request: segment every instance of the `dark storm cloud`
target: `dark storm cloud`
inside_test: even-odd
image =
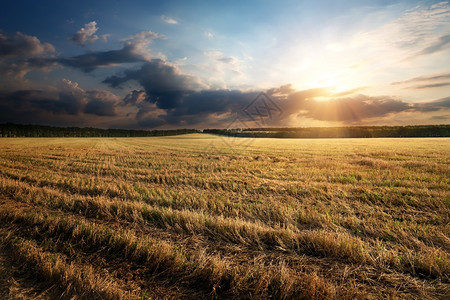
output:
[[[205,90],[201,91],[193,92],[185,96],[181,105],[168,112],[167,116],[165,118],[168,123],[179,122],[183,122],[183,124],[191,125],[208,121],[214,121],[210,119],[228,118],[229,115],[238,114],[243,115],[243,110],[247,104],[251,102],[258,93],[252,92],[244,92],[237,90]]]
[[[84,109],[84,112],[88,114],[93,114],[99,116],[117,116],[116,108],[117,104],[118,104],[118,100],[117,96],[116,96],[111,93],[107,91],[101,91],[98,90],[94,91],[90,91],[86,92],[88,100]]]
[[[65,93],[55,94],[51,94],[38,90],[24,90],[12,92],[14,93],[0,95],[0,116],[1,122],[12,122],[27,123],[35,120],[42,121],[50,117],[64,115],[78,115],[82,108],[83,103],[78,99],[72,95]]]
[[[164,36],[150,31],[145,31],[134,35],[123,40],[123,47],[117,50],[101,51],[93,52],[71,57],[49,57],[49,53],[55,52],[54,48],[51,44],[45,43],[41,43],[38,38],[20,33],[9,36],[0,32],[0,67],[5,75],[11,75],[17,77],[22,77],[32,70],[36,70],[47,71],[51,68],[61,65],[77,68],[85,72],[90,72],[98,68],[106,67],[126,63],[144,62],[150,60],[150,56],[147,46],[152,40],[159,38],[165,38]],[[87,42],[91,42],[99,38],[94,34],[97,29],[95,21],[85,25],[71,40],[81,45]]]
[[[140,118],[137,123],[140,127],[147,128],[153,128],[164,125],[167,125],[167,123],[163,118],[159,117],[152,117],[147,116],[147,117]]]
[[[34,70],[48,71],[52,67],[59,65],[52,59],[48,57],[56,51],[50,43],[43,43],[36,37],[28,35],[18,32],[13,35],[6,35],[0,31],[0,70],[3,76],[10,76],[18,78],[21,78],[31,71]]]
[[[98,68],[106,67],[124,63],[144,62],[150,60],[150,56],[147,49],[145,48],[153,39],[160,38],[165,38],[164,36],[150,31],[142,32],[135,35],[124,40],[124,45],[122,49],[116,50],[93,52],[67,58],[62,58],[58,61],[63,65],[78,68],[85,72],[90,72]]]
[[[139,90],[134,90],[127,94],[126,96],[123,100],[123,105],[136,105],[141,103],[145,101],[146,99],[146,95],[145,91]]]
[[[110,76],[103,81],[113,87],[117,87],[126,82],[131,80],[135,80],[144,88],[149,101],[156,104],[158,108],[165,109],[171,109],[180,106],[184,98],[194,91],[206,86],[199,80],[195,77],[184,74],[174,66],[160,59],[152,59],[137,70],[128,70],[124,72],[123,76]]]
[[[193,126],[210,122],[216,123],[223,127],[231,115],[242,114],[244,109],[257,96],[257,92],[245,92],[237,90],[213,90],[205,88],[199,79],[185,74],[174,66],[159,59],[153,59],[146,63],[140,68],[136,70],[128,70],[119,75],[110,76],[103,81],[113,87],[119,87],[124,83],[132,80],[139,83],[144,89],[130,92],[122,101],[122,105],[134,105],[139,109],[135,117],[141,125],[156,124]],[[408,111],[436,111],[446,108],[440,103],[436,102],[422,106],[410,104],[394,97],[385,96],[379,97],[373,97],[360,94],[354,95],[359,89],[333,94],[328,88],[318,88],[300,91],[294,90],[290,84],[266,91],[277,101],[283,113],[276,118],[269,120],[266,125],[281,126],[286,126],[288,121],[304,118],[348,124],[358,123]]]
[[[286,122],[290,117],[307,118],[323,121],[331,121],[351,124],[374,118],[378,118],[412,109],[413,107],[409,104],[391,97],[371,97],[363,95],[357,95],[350,97],[331,98],[334,96],[327,89],[321,88],[299,91],[294,90],[289,84],[278,88],[271,89],[267,91],[273,98],[283,111],[282,116],[269,120],[267,125],[286,126]],[[256,96],[257,92],[244,92],[236,90],[211,90],[189,91],[186,84],[181,80],[172,80],[170,90],[181,91],[176,96],[172,92],[162,95],[162,91],[158,90],[159,99],[152,101],[152,96],[143,95],[142,91],[129,94],[124,100],[130,103],[134,103],[129,99],[141,99],[140,109],[137,115],[139,120],[150,120],[175,125],[194,125],[214,119],[226,118],[233,114],[242,114],[244,109]],[[165,113],[148,118],[147,113],[160,109]],[[155,92],[151,90],[152,86],[147,83],[144,88],[155,96]],[[322,101],[315,100],[319,97],[331,97],[330,100]],[[131,77],[129,75],[122,78],[122,82]],[[114,77],[113,83],[118,84],[118,79]],[[162,104],[157,101],[167,101]],[[179,86],[173,85],[177,81]],[[161,69],[157,67],[154,72]],[[156,103],[156,107],[150,105]]]
[[[187,92],[181,97],[181,101],[169,109],[158,107],[156,103],[152,102],[145,92],[141,91],[133,91],[125,97],[123,101],[127,105],[136,103],[137,111],[136,118],[141,126],[145,126],[149,124],[188,126],[193,126],[207,123],[211,124],[216,123],[222,126],[224,121],[231,115],[238,114],[243,114],[242,109],[258,94],[254,92],[244,92],[236,90],[203,90],[199,91],[191,91]],[[136,98],[137,102],[133,102]]]
[[[99,37],[94,33],[98,30],[97,26],[97,22],[96,24],[95,20],[84,25],[84,27],[77,31],[74,35],[69,38],[69,40],[81,46],[84,46],[86,42],[92,43],[96,41]]]
[[[11,122],[28,123],[32,121],[43,123],[49,118],[55,118],[62,120],[66,117],[70,116],[79,117],[84,115],[101,116],[117,116],[116,107],[120,99],[110,92],[98,90],[92,91],[85,91],[78,87],[76,83],[66,80],[64,87],[58,90],[47,91],[37,90],[22,90],[9,93],[4,92],[0,94],[0,122]]]
[[[196,77],[184,73],[174,65],[161,59],[151,58],[147,46],[153,39],[165,37],[149,31],[139,33],[124,40],[122,49],[93,52],[67,58],[56,58],[48,55],[55,51],[50,44],[43,44],[37,38],[19,33],[9,36],[0,33],[0,67],[2,74],[21,77],[33,70],[46,71],[58,66],[64,65],[80,69],[85,72],[90,72],[98,68],[125,63],[141,63],[140,67],[107,77],[103,82],[114,88],[120,88],[130,80],[139,84],[142,88],[130,91],[122,100],[110,92],[102,90],[85,91],[79,87],[77,83],[64,79],[64,86],[57,88],[53,87],[47,90],[23,90],[4,92],[0,91],[0,122],[45,123],[49,120],[58,120],[63,125],[70,118],[74,120],[113,118],[126,115],[127,120],[133,118],[131,127],[152,128],[160,126],[227,128],[237,116],[250,127],[258,126],[243,110],[253,102],[260,91],[244,91],[228,89],[212,89]],[[450,97],[424,103],[411,104],[390,96],[374,97],[358,94],[363,88],[334,93],[325,87],[299,91],[294,89],[290,84],[266,90],[280,108],[281,113],[266,122],[266,126],[288,126],[302,119],[336,122],[343,124],[355,124],[375,120],[404,112],[436,112],[450,109]],[[429,88],[449,85],[450,74],[417,77],[392,84],[413,84],[415,89]],[[80,44],[95,40],[96,24],[87,24],[74,41]],[[232,57],[226,57],[220,54],[212,54],[220,62],[233,65],[237,61]]]
[[[113,87],[118,87],[122,84],[131,80],[138,82],[145,89],[131,91],[123,100],[123,105],[135,105],[138,109],[136,118],[141,126],[145,126],[149,124],[191,126],[208,122],[215,122],[219,119],[232,114],[239,113],[256,96],[257,92],[244,92],[237,90],[211,90],[197,78],[183,73],[175,66],[159,59],[153,59],[136,70],[127,70],[120,76],[115,75],[107,78],[103,81]]]
[[[111,66],[123,63],[141,62],[146,60],[142,54],[138,53],[133,45],[125,45],[122,49],[118,50],[113,50],[101,52],[95,52],[67,58],[61,58],[59,61],[61,64],[72,67],[78,68],[85,72],[90,72],[98,68]]]
[[[42,54],[46,52],[54,52],[55,50],[51,44],[47,43],[41,43],[37,37],[31,36],[18,32],[13,35],[8,36],[0,31],[0,58],[18,57],[25,56],[32,56]]]
[[[364,95],[356,95],[351,97],[333,98],[323,101],[319,101],[314,98],[330,95],[321,89],[310,89],[312,90],[298,91],[292,90],[287,94],[274,93],[272,97],[281,109],[282,113],[264,121],[266,126],[289,126],[288,122],[294,119],[300,120],[305,118],[323,121],[336,122],[344,124],[357,124],[369,120],[409,111],[437,111],[446,108],[447,101],[435,102],[420,106],[416,106],[391,97],[372,97]],[[259,94],[255,92],[245,92],[234,90],[202,90],[184,94],[177,106],[170,109],[162,109],[157,107],[152,103],[148,101],[141,102],[139,111],[137,115],[138,123],[142,125],[153,123],[183,126],[194,126],[198,124],[215,124],[219,127],[226,127],[231,115],[238,115],[243,122],[249,127],[261,126],[259,124],[253,123],[251,119],[243,113],[244,108]],[[160,110],[159,114],[154,114],[155,110]],[[282,89],[290,90],[284,86]]]
[[[121,100],[109,91],[85,91],[69,80],[65,80],[66,86],[53,92],[46,92],[38,90],[26,90],[0,95],[0,122],[30,122],[34,120],[41,122],[47,118],[63,120],[63,116],[96,116],[111,117],[118,116],[118,111],[133,111],[135,127],[146,128],[154,128],[159,126],[227,128],[235,117],[239,115],[245,126],[252,127],[258,126],[245,115],[243,110],[254,100],[258,93],[235,90],[193,90],[188,88],[195,85],[189,80],[177,79],[178,86],[172,82],[165,89],[183,91],[172,99],[167,99],[175,93],[158,90],[161,95],[155,101],[155,94],[148,95],[146,90],[155,86],[146,85],[145,90],[133,90]],[[266,91],[282,110],[282,114],[266,122],[266,126],[290,126],[289,121],[307,119],[335,122],[342,124],[358,124],[405,112],[413,112],[417,113],[447,111],[450,107],[450,97],[422,103],[408,103],[392,97],[372,97],[364,95],[356,95],[345,97],[336,97],[326,89],[294,90],[290,84]],[[174,73],[169,72],[167,78],[174,79]],[[170,107],[158,101],[170,102]],[[160,66],[157,70],[168,71]]]
[[[80,69],[87,73],[99,68],[112,66],[124,63],[144,62],[149,60],[149,55],[143,48],[143,44],[149,41],[142,40],[135,42],[126,42],[122,48],[123,49],[88,53],[72,57],[60,58],[56,58],[36,57],[19,59],[15,61],[10,61],[1,68],[7,73],[18,73],[23,75],[34,69],[46,70],[50,67],[54,67],[59,65],[63,65]]]

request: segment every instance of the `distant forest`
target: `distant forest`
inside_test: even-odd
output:
[[[108,129],[90,128],[68,127],[60,127],[36,125],[23,125],[7,123],[8,124],[0,124],[0,137],[138,137],[161,136],[170,136],[191,133],[199,132],[199,130],[191,129],[163,130],[153,130],[149,131],[145,130]]]
[[[419,126],[363,126],[341,127],[322,127],[300,128],[259,128],[237,129],[206,129],[202,132],[213,134],[237,137],[242,137],[294,138],[366,138],[389,137],[450,137],[450,125],[421,125]]]
[[[418,126],[363,126],[341,127],[322,127],[300,128],[258,128],[236,129],[203,129],[204,133],[237,137],[274,138],[365,138],[388,137],[450,137],[450,125],[420,125]],[[161,136],[169,136],[202,132],[201,130],[193,129],[159,130],[137,130],[115,129],[84,128],[74,127],[60,127],[36,125],[23,125],[7,123],[8,124],[0,124],[0,137],[138,137]]]

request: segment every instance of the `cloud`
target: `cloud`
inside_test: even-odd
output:
[[[447,25],[450,19],[450,6],[448,2],[441,2],[427,7],[418,6],[407,12],[400,18],[393,23],[392,26],[386,28],[389,32],[386,31],[385,41],[396,41],[395,44],[401,49],[405,50],[404,54],[409,56],[402,61],[416,58],[420,56],[433,54],[446,49],[450,48],[450,37]],[[411,52],[416,52],[412,56]]]
[[[153,59],[144,64],[139,70],[129,70],[125,71],[123,76],[114,75],[107,78],[103,81],[113,87],[117,87],[126,82],[132,80],[137,81],[144,89],[150,102],[155,103],[159,108],[168,109],[176,107],[185,95],[193,91],[207,87],[198,78],[184,74],[175,66],[168,63],[160,59]]]
[[[80,115],[81,113],[97,115],[98,116],[112,116],[116,115],[115,106],[119,103],[120,99],[115,95],[108,91],[102,90],[96,90],[86,91],[79,87],[78,83],[71,81],[67,79],[63,79],[63,87],[59,92],[57,100],[65,105],[64,107],[69,108],[64,111],[69,114],[73,114]]]
[[[122,49],[118,50],[113,50],[101,52],[94,52],[72,57],[64,58],[59,59],[59,62],[64,65],[77,68],[87,73],[99,68],[108,67],[124,63],[142,62],[146,61],[146,58],[136,51],[135,47],[129,45],[125,45]]]
[[[103,41],[103,42],[107,42],[109,37],[112,35],[110,34],[102,34],[101,37]]]
[[[290,84],[266,91],[276,99],[284,112],[283,119],[277,120],[279,126],[289,119],[295,119],[307,118],[320,121],[337,122],[348,125],[353,124],[370,123],[371,121],[405,112],[425,112],[445,110],[450,107],[450,97],[428,102],[411,104],[395,97],[385,96],[380,96],[376,97],[364,95],[359,95],[344,97],[336,97],[326,89],[313,89],[301,91],[295,91]],[[330,100],[322,101],[317,101],[321,97],[326,97]]]
[[[53,57],[54,50],[53,46],[41,43],[37,38],[18,33],[12,36],[0,35],[0,66],[2,73],[22,77],[31,70],[40,70],[45,71],[61,65],[77,68],[85,72],[90,72],[96,69],[126,63],[142,63],[138,67],[107,77],[103,82],[114,88],[122,88],[125,83],[132,81],[142,86],[130,92],[121,99],[109,91],[103,90],[84,90],[75,82],[65,79],[60,87],[51,87],[46,90],[21,88],[12,92],[0,91],[0,121],[25,122],[44,122],[49,119],[64,123],[65,119],[72,120],[114,119],[118,118],[131,119],[131,126],[150,128],[158,126],[197,127],[227,127],[238,114],[245,118],[244,109],[254,99],[259,92],[254,90],[246,91],[222,88],[214,89],[199,78],[184,72],[176,65],[154,57],[147,47],[155,39],[166,37],[151,31],[144,31],[120,40],[123,44],[122,49],[91,52],[71,57]],[[310,120],[335,124],[369,124],[387,119],[400,114],[432,114],[440,116],[450,110],[450,97],[419,103],[409,103],[399,98],[391,96],[370,96],[359,94],[363,88],[336,93],[327,88],[296,90],[290,85],[284,85],[266,91],[282,109],[283,113],[267,122],[266,126],[296,126],[300,120]],[[216,72],[232,71],[239,72],[242,65],[238,58],[215,51],[203,52]],[[395,85],[409,84],[417,89],[430,88],[449,85],[450,73],[422,76],[391,83]],[[250,126],[258,126],[249,119],[243,119]],[[91,36],[95,35],[95,31],[91,31]]]
[[[14,77],[12,78],[20,79],[24,78],[25,75],[32,71],[38,70],[44,72],[48,72],[55,68],[56,68],[60,65],[55,59],[43,57],[31,57],[29,58],[23,58],[12,61],[2,64],[0,62],[0,69],[4,75]]]
[[[243,76],[243,72],[241,71],[244,67],[241,61],[237,58],[233,56],[225,56],[222,52],[218,51],[207,51],[203,53],[207,57],[211,59],[215,62],[219,62],[214,65],[208,63],[208,67],[214,71],[215,73],[219,73],[224,74],[224,70],[227,70],[231,72],[233,76]]]
[[[356,123],[369,119],[383,117],[392,114],[398,113],[409,109],[409,105],[402,101],[394,99],[391,97],[372,97],[364,95],[359,95],[357,96],[333,99],[328,101],[323,101],[307,100],[300,114],[317,120],[340,122],[349,124]]]
[[[92,91],[85,92],[88,100],[84,109],[84,113],[91,114],[99,116],[117,116],[116,107],[120,100],[117,96],[108,91],[100,90],[96,90]]]
[[[435,81],[445,79],[450,79],[450,73],[445,74],[433,75],[432,75],[416,77],[403,81],[399,81],[391,83],[391,85],[397,85],[409,83],[424,82]]]
[[[54,53],[55,49],[51,44],[45,43],[41,43],[36,37],[25,35],[20,33],[10,36],[0,33],[0,69],[4,75],[11,76],[17,78],[22,78],[31,71],[35,70],[48,71],[60,65],[77,68],[85,72],[91,72],[96,69],[112,66],[124,63],[132,63],[149,61],[152,56],[147,46],[155,39],[163,39],[166,37],[151,31],[144,31],[123,39],[123,48],[116,50],[90,52],[81,55],[70,57],[62,57],[56,58],[49,55]],[[93,37],[93,33],[97,30],[95,26],[96,22],[90,22],[78,33],[76,41],[84,43]],[[109,35],[105,35],[102,37],[106,40]]]
[[[88,116],[94,117],[117,116],[116,108],[121,99],[109,91],[99,90],[86,91],[79,87],[77,83],[63,78],[62,86],[58,88],[54,87],[47,90],[19,90],[12,92],[0,92],[0,122],[38,123],[43,124],[47,123],[51,120],[58,120],[58,122],[64,122],[64,118],[69,118],[82,120]]]
[[[206,38],[210,39],[214,38],[214,34],[213,33],[209,31],[205,31],[204,34]]]
[[[172,125],[194,125],[207,122],[217,122],[222,120],[229,119],[231,115],[242,114],[244,109],[257,95],[256,91],[245,92],[236,90],[221,89],[217,90],[205,89],[197,79],[182,73],[175,67],[160,60],[153,60],[144,65],[141,69],[125,71],[124,76],[114,76],[107,78],[104,82],[114,87],[118,87],[125,82],[132,80],[137,81],[145,90],[134,90],[122,100],[127,105],[135,105],[139,108],[137,119]],[[286,85],[266,91],[277,101],[283,112],[283,116],[277,119],[269,120],[268,124],[279,126],[286,126],[289,119],[296,118],[307,118],[322,121],[337,122],[347,124],[353,124],[410,110],[414,108],[409,104],[393,97],[373,97],[362,95],[340,97],[335,95],[351,95],[351,93],[334,94],[325,88],[321,88],[299,91],[293,89],[291,85]],[[320,101],[315,98],[327,97],[331,100]],[[153,114],[158,109],[158,114]]]
[[[94,33],[96,33],[98,29],[97,24],[94,20],[84,25],[84,27],[79,30],[79,31],[69,38],[69,40],[81,46],[85,46],[86,42],[92,43],[96,41],[99,37]]]
[[[428,7],[418,6],[408,11],[401,17],[385,29],[391,30],[396,37],[395,43],[398,47],[406,49],[425,46],[425,49],[430,48],[436,43],[434,38],[444,24],[445,25],[449,18],[450,14],[450,8],[448,2],[440,2],[442,3],[432,5]],[[423,54],[435,52],[433,51],[425,51],[424,49]]]
[[[35,70],[48,71],[53,67],[57,66],[58,64],[51,60],[50,56],[54,55],[55,49],[50,43],[43,43],[36,37],[28,35],[18,32],[13,35],[7,35],[1,32],[0,33],[0,68],[2,75],[4,81],[7,76],[17,79],[21,79],[29,72]]]
[[[186,95],[178,106],[173,109],[167,117],[168,120],[172,122],[178,119],[190,124],[194,124],[211,115],[230,115],[243,112],[243,108],[257,95],[257,92],[245,92],[237,90],[231,90],[221,89],[219,90],[204,90],[192,92]]]
[[[282,113],[265,120],[265,126],[291,126],[305,120],[323,121],[346,125],[368,124],[403,112],[435,112],[448,109],[448,100],[437,101],[424,104],[413,105],[396,98],[386,96],[374,97],[363,95],[357,95],[350,97],[344,97],[323,101],[316,100],[317,97],[330,96],[329,92],[321,89],[315,89],[300,91],[290,90],[285,86],[280,89],[272,89],[274,101],[281,108]],[[139,111],[136,116],[140,125],[149,124],[156,124],[176,126],[188,126],[227,127],[234,117],[238,115],[247,127],[257,127],[262,125],[255,122],[245,115],[243,109],[255,99],[257,92],[253,91],[245,92],[237,90],[223,90],[203,90],[186,93],[177,99],[176,104],[169,108],[159,107],[147,99],[145,95],[140,93]],[[289,93],[283,95],[278,92],[283,89]]]
[[[447,22],[450,15],[450,8],[448,2],[440,2],[442,3],[432,5],[429,7],[424,7],[418,6],[406,12],[401,18],[397,19],[389,29],[394,29],[393,33],[397,33],[398,39],[394,41],[399,47],[407,49],[411,47],[435,43],[434,42],[433,38],[441,26]],[[396,32],[396,27],[399,30]]]
[[[288,86],[283,86],[284,90],[274,90],[279,94],[275,97],[280,100],[280,105],[284,111],[286,119],[293,114],[300,118],[305,117],[321,121],[340,122],[350,124],[360,122],[367,119],[382,117],[392,113],[397,113],[409,109],[409,105],[406,103],[391,97],[372,97],[364,95],[357,95],[349,97],[342,97],[334,98],[324,101],[319,101],[315,98],[333,96],[328,89],[321,88],[302,91],[296,91]]]
[[[215,124],[220,127],[226,127],[225,122],[235,115],[242,115],[244,108],[258,95],[257,91],[246,91],[223,89],[210,89],[197,78],[183,73],[177,67],[159,59],[152,59],[137,70],[127,70],[120,75],[110,76],[103,81],[113,87],[120,87],[123,83],[133,80],[140,84],[144,90],[135,90],[129,93],[122,101],[122,105],[135,106],[138,110],[135,118],[142,127],[146,124],[156,124],[176,126],[199,126],[199,124]],[[411,104],[393,96],[369,96],[355,93],[362,89],[357,89],[340,93],[334,93],[327,88],[318,88],[300,91],[296,90],[290,85],[285,85],[267,90],[267,94],[273,97],[283,112],[280,116],[268,121],[266,125],[275,126],[289,126],[292,121],[306,119],[319,121],[334,122],[340,124],[363,124],[405,112],[413,112],[436,111],[447,109],[448,99],[441,100],[423,104]],[[257,126],[248,119],[250,125]]]
[[[446,81],[447,82],[438,82],[442,80],[446,80],[450,79],[450,74],[446,74],[432,75],[415,77],[407,80],[402,81],[392,82],[391,85],[397,85],[412,84],[416,83],[417,84],[412,86],[406,87],[409,89],[421,89],[436,88],[440,87],[449,86],[450,82]]]
[[[360,88],[355,88],[350,90],[346,90],[338,93],[333,94],[334,97],[340,97],[347,96],[353,94],[355,94],[364,90],[368,88],[366,87],[358,87]]]
[[[206,56],[222,63],[230,65],[237,65],[239,61],[236,57],[230,56],[225,56],[222,52],[218,51],[207,51],[203,53]]]
[[[426,102],[419,103],[415,103],[410,106],[412,106],[411,110],[413,111],[424,112],[437,111],[450,109],[450,97],[445,97],[447,98],[441,98],[439,99]]]
[[[165,23],[170,24],[178,24],[178,21],[172,18],[165,15],[162,15],[161,18]]]
[[[427,105],[430,105],[441,108],[450,108],[450,97],[445,97],[447,98],[443,98],[428,102]]]
[[[75,82],[65,79],[61,87],[48,90],[20,90],[9,93],[0,93],[0,122],[36,122],[41,123],[47,120],[57,120],[64,125],[64,117],[67,125],[74,125],[67,120],[92,120],[98,118],[122,119],[121,124],[127,120],[129,128],[154,128],[159,126],[174,127],[228,128],[238,115],[246,127],[258,127],[243,111],[255,98],[260,92],[223,89],[210,89],[199,83],[197,79],[183,73],[175,67],[160,60],[152,60],[136,70],[128,70],[120,77],[107,79],[106,82],[117,87],[129,80],[136,80],[144,89],[131,90],[122,100],[110,91],[100,90],[85,91]],[[450,110],[450,97],[419,103],[408,103],[398,98],[386,96],[349,95],[342,97],[325,88],[320,88],[305,90],[296,90],[289,84],[265,91],[281,109],[282,113],[266,120],[265,126],[298,126],[299,122],[306,120],[343,125],[382,124],[383,120],[391,119],[400,115],[409,116],[413,114],[425,116],[430,120],[440,121]],[[257,104],[263,110],[262,103]],[[330,100],[317,100],[326,98]]]
[[[145,91],[141,90],[134,90],[127,94],[123,100],[123,105],[137,105],[144,102],[146,99],[146,95]]]
[[[445,121],[447,124],[449,119],[450,121],[450,114],[446,114],[448,115],[441,115],[433,116],[429,119],[432,120],[441,121]]]
[[[372,72],[374,68],[393,67],[425,55],[429,55],[445,49],[449,46],[448,25],[450,18],[450,6],[448,2],[441,2],[441,3],[429,6],[422,5],[417,5],[406,11],[399,17],[373,30],[356,34],[350,40],[345,42],[339,41],[347,52],[351,52],[351,61],[357,59],[359,65]],[[373,20],[377,23],[377,18]]]
[[[160,38],[164,39],[167,38],[163,35],[150,31],[143,31],[126,38],[121,41],[123,41],[128,45],[132,44],[135,45],[148,45],[152,40]]]
[[[168,38],[164,35],[160,34],[150,31],[144,31],[139,33],[138,33],[131,36],[122,40],[125,44],[125,46],[129,46],[134,48],[136,50],[133,50],[147,59],[145,60],[149,60],[151,57],[147,48],[147,47],[153,40],[158,39],[164,39]]]
[[[62,58],[58,61],[63,65],[78,68],[85,72],[91,72],[98,68],[107,67],[125,63],[144,62],[150,60],[151,56],[148,49],[146,47],[153,40],[159,38],[165,38],[165,36],[149,31],[145,31],[122,40],[124,44],[123,48],[118,50],[114,50],[88,53],[77,56],[66,58]]]
[[[184,94],[178,100],[177,105],[170,108],[164,108],[158,107],[156,103],[151,102],[147,96],[141,94],[143,100],[137,103],[138,111],[136,115],[136,119],[139,125],[144,127],[150,124],[177,126],[186,126],[190,127],[201,126],[211,126],[214,124],[220,127],[226,126],[225,123],[238,113],[243,113],[242,109],[256,96],[256,92],[244,92],[237,90],[203,90],[199,91],[193,91]]]
[[[436,41],[429,46],[422,50],[418,55],[424,55],[431,54],[450,48],[450,35],[444,35],[446,36],[442,36]]]
[[[41,43],[37,37],[28,35],[18,32],[13,35],[9,36],[1,32],[0,33],[0,59],[15,57],[33,56],[40,55],[47,53],[55,52],[54,48],[51,44],[47,43]]]
[[[407,88],[411,89],[423,89],[434,88],[448,86],[450,85],[450,82],[444,82],[440,83],[428,84],[422,85],[418,85],[410,87]]]
[[[103,81],[113,87],[119,87],[124,83],[131,80],[138,82],[144,90],[133,90],[122,100],[122,105],[137,107],[136,119],[139,125],[144,127],[152,124],[178,126],[197,126],[201,124],[213,124],[222,125],[223,119],[240,111],[256,96],[256,92],[245,92],[237,90],[229,90],[225,89],[213,90],[195,77],[184,73],[175,66],[159,59],[153,59],[136,70],[127,70],[120,75],[110,76]]]

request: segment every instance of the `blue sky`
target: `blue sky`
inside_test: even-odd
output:
[[[3,1],[0,16],[0,122],[29,123],[69,126],[90,126],[121,128],[188,128],[229,127],[230,123],[259,92],[266,92],[282,108],[283,114],[266,125],[281,126],[402,125],[427,124],[448,124],[450,118],[450,4],[446,1],[130,1]],[[258,126],[250,120],[245,120],[249,127]]]

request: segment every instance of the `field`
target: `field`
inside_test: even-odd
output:
[[[154,299],[166,298],[185,299],[219,298],[260,299],[441,299],[449,297],[450,251],[450,139],[235,139],[202,134],[192,134],[175,137],[123,138],[5,138],[0,140],[0,298],[23,299]]]

